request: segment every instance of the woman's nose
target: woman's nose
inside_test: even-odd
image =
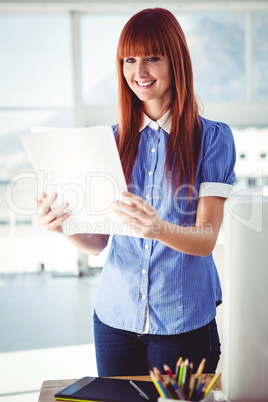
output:
[[[137,78],[141,78],[147,75],[148,75],[148,71],[147,70],[144,62],[142,61],[138,61],[136,64],[136,76]]]

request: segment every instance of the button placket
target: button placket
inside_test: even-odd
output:
[[[151,139],[149,147],[151,154],[151,158],[149,158],[150,164],[148,174],[145,180],[145,190],[147,186],[151,189],[145,196],[146,200],[152,200],[153,188],[153,173],[155,169],[156,165],[157,157],[157,150],[159,142],[159,138],[153,132]],[[150,254],[148,251],[150,250],[151,240],[146,240],[143,246],[144,250],[143,252],[144,256],[143,260],[144,262],[141,272],[142,276],[141,277],[140,297],[143,301],[147,299],[148,285],[148,276],[149,268]]]
[[[143,300],[147,300],[148,294],[147,296],[148,290],[148,280],[149,280],[148,276],[150,259],[150,252],[152,240],[146,240],[144,244],[143,245],[143,256],[141,266],[140,287],[140,298],[143,302]]]
[[[148,302],[148,290],[149,276],[148,278],[150,260],[151,240],[147,240],[143,243],[142,250],[142,255],[140,268],[139,289],[139,296],[138,307],[139,313],[137,317],[138,322],[143,325],[144,321],[143,317],[146,311],[146,307]],[[154,171],[156,166],[157,158],[157,150],[159,139],[155,132],[150,134],[148,149],[148,168],[147,173],[144,179],[144,198],[147,202],[151,203],[153,192]]]
[[[145,180],[146,184],[145,189],[146,192],[146,187],[150,187],[150,192],[145,193],[145,197],[147,201],[152,200],[153,192],[153,173],[155,169],[156,165],[157,157],[157,150],[159,142],[159,137],[154,131],[153,135],[151,132],[151,137],[149,147],[151,153],[151,157],[149,158],[150,164],[150,166],[148,166],[148,174],[146,179]]]

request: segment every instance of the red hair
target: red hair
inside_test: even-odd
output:
[[[181,183],[186,180],[189,186],[189,197],[192,193],[200,149],[200,132],[198,107],[194,92],[192,66],[190,55],[184,34],[180,25],[172,13],[164,9],[156,8],[154,9],[146,9],[136,14],[127,22],[122,31],[119,40],[117,52],[117,60],[119,95],[119,126],[117,140],[118,149],[127,183],[130,184],[131,174],[137,155],[140,135],[139,130],[143,122],[143,107],[142,103],[129,87],[123,75],[123,58],[130,57],[161,55],[170,59],[173,78],[173,95],[170,110],[172,121],[171,133],[168,138],[167,144],[165,168],[168,184],[172,184],[173,189],[177,192]]]

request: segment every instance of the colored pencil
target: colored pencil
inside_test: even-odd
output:
[[[161,397],[168,400],[169,398],[177,400],[200,401],[207,396],[215,385],[220,375],[221,374],[215,374],[206,388],[204,387],[205,383],[201,380],[201,376],[205,368],[206,358],[202,359],[194,376],[192,386],[190,386],[191,376],[194,368],[193,363],[186,359],[184,362],[181,356],[176,363],[176,371],[174,375],[169,366],[164,363],[163,367],[167,376],[163,376],[158,368],[154,367],[149,372],[153,383]]]
[[[174,376],[169,366],[165,364],[164,363],[163,367],[165,371],[168,375],[169,377],[175,381],[176,381]]]
[[[160,370],[156,367],[153,367],[153,372],[157,380],[161,382],[162,386],[164,382],[164,379],[161,374]]]
[[[192,389],[190,390],[189,399],[189,400],[194,401],[196,396],[196,390],[199,378],[201,375],[203,371],[205,366],[206,360],[207,359],[203,358],[198,367],[198,369],[195,375],[194,382]]]
[[[196,373],[197,376],[200,376],[202,373],[205,367],[206,360],[207,359],[203,358],[200,364]]]
[[[164,387],[163,382],[164,381],[162,376],[161,375],[160,371],[155,368],[158,373],[153,373],[155,377],[155,379],[157,383],[162,391],[163,394],[165,398],[168,398],[168,395]]]
[[[197,376],[194,378],[194,382],[189,394],[188,398],[190,401],[194,401],[195,400],[196,390],[197,385],[198,381],[198,377]]]
[[[182,380],[181,387],[184,392],[184,390],[186,381],[187,373],[189,369],[189,361],[187,358],[184,363],[183,373],[182,376]]]
[[[216,383],[219,377],[219,374],[215,374],[211,381],[206,389],[204,396],[205,397],[207,396],[212,389]]]
[[[189,365],[189,368],[187,372],[186,380],[183,391],[185,393],[186,397],[188,397],[190,390],[190,384],[191,376],[193,369],[193,365],[192,361]]]
[[[160,370],[156,367],[153,367],[153,371],[156,378],[156,380],[160,382],[167,396],[167,397],[171,397],[172,399],[172,394],[170,394],[170,393],[166,387],[165,381],[161,374]]]
[[[180,366],[180,370],[179,375],[178,384],[181,388],[182,380],[183,370],[184,366],[184,362],[182,362]]]
[[[169,377],[170,382],[176,393],[176,395],[180,398],[178,399],[184,400],[186,399],[185,395],[182,390],[178,385],[172,373],[170,368],[165,364],[163,365],[164,369],[168,375]]]
[[[197,400],[195,401],[199,401],[201,398],[200,399],[204,385],[204,382],[201,382],[199,385],[196,395],[195,399]]]
[[[180,366],[183,360],[182,357],[180,357],[177,362],[176,365],[175,377],[178,384],[179,377],[180,367]]]
[[[170,380],[165,380],[164,382],[164,386],[166,391],[171,399],[178,399],[178,397],[174,389],[169,381]]]
[[[167,396],[165,389],[164,391],[164,388],[160,382],[160,381],[157,380],[153,372],[150,370],[149,372],[152,380],[160,396],[164,398],[168,398],[168,394]]]

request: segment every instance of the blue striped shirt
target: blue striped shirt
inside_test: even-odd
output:
[[[211,253],[208,257],[194,256],[179,252],[164,245],[159,241],[128,236],[114,235],[103,271],[98,289],[95,307],[99,320],[112,327],[140,333],[144,332],[144,324],[149,316],[147,333],[166,335],[183,333],[202,327],[211,321],[216,316],[216,304],[220,303],[222,296],[219,278]],[[192,226],[195,224],[197,201],[200,196],[218,196],[227,198],[235,178],[234,170],[235,158],[235,150],[232,132],[226,124],[211,121],[200,117],[202,136],[201,151],[196,174],[192,203],[188,202],[188,187],[183,184],[175,197],[168,188],[166,178],[163,174],[165,161],[167,139],[169,134],[170,124],[160,124],[159,130],[152,128],[147,122],[141,132],[138,155],[132,177],[132,192],[142,197],[156,208],[161,219],[180,225]],[[153,127],[158,127],[155,121]],[[117,127],[113,127],[116,134]]]

